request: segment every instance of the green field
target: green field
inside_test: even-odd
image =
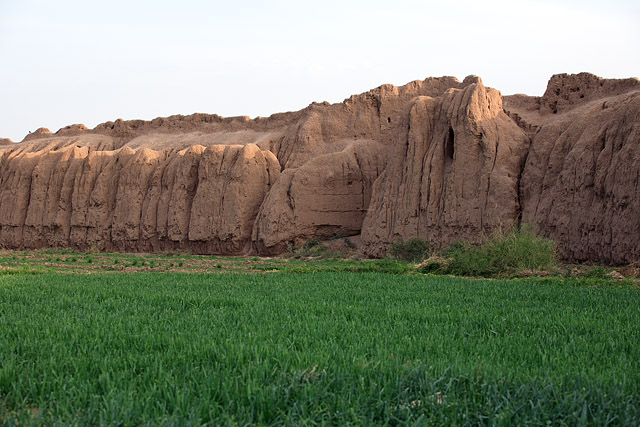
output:
[[[150,273],[94,274],[5,274],[0,276],[0,422],[5,424],[60,423],[127,425],[154,424],[274,424],[287,423],[382,424],[413,423],[502,424],[636,424],[640,423],[640,290],[628,285],[602,283],[592,286],[528,279],[506,281],[457,279],[449,277],[340,272],[244,274]]]
[[[152,272],[211,273],[302,272],[327,272],[331,271],[358,272],[379,272],[408,273],[415,268],[408,262],[388,259],[372,260],[358,260],[337,258],[320,260],[309,258],[301,259],[277,258],[208,256],[185,254],[90,253],[59,249],[35,251],[0,251],[0,274],[34,274],[51,273],[74,274]]]

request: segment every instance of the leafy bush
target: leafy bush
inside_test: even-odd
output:
[[[607,278],[608,274],[607,270],[600,266],[596,266],[587,270],[587,271],[582,274],[582,276],[589,278],[598,278],[602,279]]]
[[[437,274],[447,274],[448,259],[438,256],[433,256],[420,263],[417,267],[418,271],[425,274],[430,274],[428,273]]]
[[[388,253],[393,259],[404,260],[414,262],[419,262],[429,257],[431,252],[431,243],[416,237],[406,241],[400,240],[390,245]]]
[[[292,258],[297,259],[309,258],[326,259],[332,258],[337,256],[330,249],[317,239],[310,239],[303,245],[299,248],[290,248]]]
[[[487,238],[478,246],[472,246],[467,243],[457,243],[448,249],[446,253],[449,260],[445,269],[447,273],[458,275],[487,277],[527,270],[538,270],[548,268],[555,264],[556,258],[555,246],[553,241],[536,234],[531,226],[524,225],[519,228],[512,228],[506,233],[502,230],[498,230],[491,236]]]

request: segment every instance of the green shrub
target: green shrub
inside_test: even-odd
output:
[[[310,239],[303,245],[299,248],[293,248],[291,255],[294,259],[313,258],[322,259],[328,259],[336,256],[330,249],[317,239]]]
[[[302,246],[309,249],[321,245],[321,243],[319,240],[315,239],[310,239]]]
[[[345,238],[344,241],[344,245],[349,249],[356,249],[357,247],[358,246],[349,239],[350,238]]]
[[[406,241],[400,240],[390,245],[388,252],[389,256],[395,259],[416,262],[422,261],[430,256],[431,250],[431,245],[426,241],[416,237]]]
[[[447,260],[437,257],[433,258],[435,257],[432,257],[422,263],[418,267],[418,271],[424,274],[447,274]]]
[[[441,255],[446,258],[449,257],[449,258],[453,256],[456,252],[463,250],[464,250],[470,245],[466,242],[461,240],[457,240],[450,243],[448,247],[443,251],[442,251]]]
[[[538,270],[548,268],[555,264],[556,258],[555,246],[552,240],[543,237],[536,234],[531,226],[524,225],[519,228],[513,228],[506,232],[499,230],[476,246],[472,246],[467,243],[457,243],[447,250],[446,254],[449,259],[446,269],[448,273],[458,275],[487,277],[513,273],[525,270]]]
[[[599,265],[588,270],[582,274],[583,277],[592,278],[598,278],[602,279],[607,278],[608,274],[607,270]]]

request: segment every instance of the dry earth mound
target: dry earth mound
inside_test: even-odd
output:
[[[504,106],[509,115],[519,117],[520,125],[528,131],[531,141],[520,184],[521,211],[522,221],[538,224],[542,232],[556,241],[562,254],[569,259],[625,263],[640,260],[640,123],[640,79],[607,80],[584,73],[576,75],[553,75],[543,98],[516,96],[504,98]]]
[[[78,123],[53,132],[41,127],[18,144],[0,140],[0,246],[11,248],[69,247],[135,251],[181,250],[200,253],[237,254],[249,253],[278,254],[307,239],[362,234],[363,251],[372,256],[382,255],[392,240],[420,236],[441,247],[456,239],[475,240],[495,228],[521,222],[537,223],[543,233],[556,240],[563,255],[571,259],[623,263],[637,260],[640,254],[640,197],[638,186],[640,179],[640,80],[607,80],[585,73],[553,76],[543,97],[502,96],[497,90],[485,87],[480,79],[471,75],[462,82],[452,77],[431,78],[399,87],[384,85],[336,104],[314,103],[300,111],[253,119],[203,114],[142,120],[106,122],[92,129]]]
[[[370,255],[383,255],[390,241],[420,236],[441,247],[454,240],[475,240],[484,233],[511,223],[518,218],[520,207],[518,192],[520,174],[529,144],[527,136],[503,111],[501,94],[496,90],[485,88],[479,78],[474,78],[471,84],[462,89],[451,89],[438,98],[424,97],[415,98],[406,121],[406,137],[404,142],[393,147],[390,163],[375,184],[373,200],[363,225],[363,242]]]

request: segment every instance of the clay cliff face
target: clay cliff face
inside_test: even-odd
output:
[[[607,80],[584,74],[553,76],[543,97],[502,96],[498,91],[484,86],[479,78],[471,76],[461,82],[452,77],[432,78],[398,87],[385,85],[337,104],[315,103],[300,111],[253,119],[202,114],[133,121],[115,120],[88,130],[84,125],[70,125],[54,133],[42,127],[18,143],[0,139],[0,246],[11,248],[69,247],[129,251],[181,250],[199,253],[232,254],[278,254],[309,239],[362,234],[362,249],[367,255],[382,256],[391,241],[419,236],[442,248],[455,239],[475,240],[497,228],[523,222],[537,224],[541,232],[557,241],[561,254],[569,259],[621,263],[640,260],[640,129],[640,80]]]
[[[86,147],[71,146],[44,152],[5,154],[0,165],[2,172],[2,191],[0,197],[0,241],[9,248],[34,248],[54,246],[130,251],[150,251],[180,248],[205,253],[242,253],[248,251],[253,221],[263,199],[280,174],[279,163],[271,152],[260,150],[254,143],[241,146],[196,146],[171,153],[142,148],[135,151],[129,148],[111,151],[91,151]]]
[[[485,88],[477,77],[473,83],[462,89],[451,89],[438,98],[420,97],[415,99],[405,123],[406,141],[393,147],[390,163],[375,184],[374,197],[364,222],[362,239],[369,254],[383,255],[389,242],[419,236],[441,247],[455,240],[474,240],[497,227],[510,225],[519,216],[520,206],[518,194],[520,173],[529,145],[528,136],[503,112],[501,95],[498,91]]]
[[[342,151],[316,157],[298,168],[286,169],[265,199],[255,222],[253,233],[253,243],[260,254],[276,254],[284,252],[289,244],[299,245],[309,238],[320,237],[348,236],[359,234],[371,197],[373,184],[384,168],[385,162],[386,147],[374,141],[356,141]]]
[[[589,74],[559,75],[552,78],[543,97],[523,99],[519,96],[505,98],[505,108],[511,115],[518,114],[532,141],[523,170],[520,191],[523,221],[537,224],[542,232],[556,241],[562,254],[568,259],[625,263],[640,260],[640,83],[638,79],[605,80]]]

